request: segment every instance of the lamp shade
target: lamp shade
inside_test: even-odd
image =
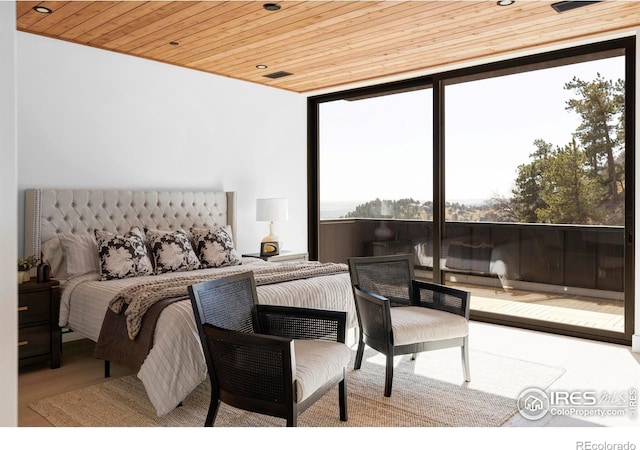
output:
[[[264,199],[257,199],[256,208],[256,221],[277,221],[288,220],[288,206],[287,199],[283,198],[268,198]]]

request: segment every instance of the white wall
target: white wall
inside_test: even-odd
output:
[[[16,271],[17,249],[15,238],[17,233],[16,178],[16,148],[15,47],[16,43],[15,20],[16,6],[14,1],[0,2],[0,161],[0,204],[3,212],[0,216],[0,277],[0,347],[2,351],[0,359],[0,420],[0,427],[17,426],[17,310],[17,292]]]
[[[307,250],[306,202],[306,97],[289,92],[21,32],[17,33],[18,139],[18,171],[20,238],[22,243],[23,190],[30,187],[57,188],[189,189],[237,191],[238,200],[238,249],[243,252],[258,252],[260,239],[267,234],[268,224],[255,221],[255,199],[262,197],[286,197],[289,201],[289,220],[278,226],[286,249]]]

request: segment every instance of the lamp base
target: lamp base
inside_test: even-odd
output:
[[[271,234],[270,234],[266,236],[261,240],[262,243],[269,242],[279,242],[279,237]]]
[[[279,243],[276,241],[266,241],[268,242],[262,241],[260,247],[260,256],[262,257],[275,256],[279,254]]]
[[[275,225],[274,221],[269,221],[269,234],[262,239],[260,248],[260,252],[261,256],[274,256],[279,254],[280,243],[280,239],[275,233]]]

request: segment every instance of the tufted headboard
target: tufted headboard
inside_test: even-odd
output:
[[[214,226],[229,225],[236,241],[236,192],[156,191],[130,190],[80,190],[58,189],[27,189],[25,193],[24,250],[25,256],[41,254],[41,244],[61,233],[72,233],[76,234],[91,233],[96,229],[122,234],[127,232],[135,226],[164,230],[189,229],[193,226]]]

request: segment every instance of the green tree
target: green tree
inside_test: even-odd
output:
[[[543,181],[543,177],[544,173],[547,169],[549,159],[552,152],[552,144],[546,142],[543,140],[539,139],[534,142],[536,149],[530,156],[533,160],[528,163],[519,165],[517,170],[518,172],[515,182],[515,187],[512,192],[511,206],[509,209],[517,222],[532,223],[538,222],[537,210],[544,210],[547,206],[542,193],[544,188]],[[502,209],[508,209],[503,206]]]
[[[583,81],[576,77],[564,85],[564,89],[573,91],[576,95],[566,103],[566,109],[577,113],[582,121],[574,133],[572,142],[563,147],[553,149],[553,145],[540,139],[534,141],[535,150],[530,156],[532,161],[519,165],[511,199],[492,198],[492,213],[500,219],[527,222],[567,223],[595,223],[622,224],[624,208],[624,113],[625,85],[624,80],[610,81],[598,74],[594,81]]]
[[[624,147],[624,124],[625,116],[624,112],[625,84],[623,80],[612,81],[604,79],[598,72],[596,79],[592,81],[584,81],[574,76],[571,82],[565,84],[565,89],[572,90],[576,93],[578,97],[568,100],[565,109],[575,111],[580,117],[582,121],[574,134],[586,151],[586,164],[590,169],[593,177],[598,179],[602,185],[608,188],[609,197],[614,204],[619,202],[624,188],[620,175],[622,171],[624,160],[618,157]]]
[[[577,146],[575,139],[571,143],[562,148],[558,148],[546,157],[544,170],[541,177],[541,196],[546,206],[536,209],[537,222],[548,223],[574,223],[585,224],[600,223],[601,219],[598,208],[602,195],[603,188],[595,178],[591,177],[586,164],[587,154]]]

